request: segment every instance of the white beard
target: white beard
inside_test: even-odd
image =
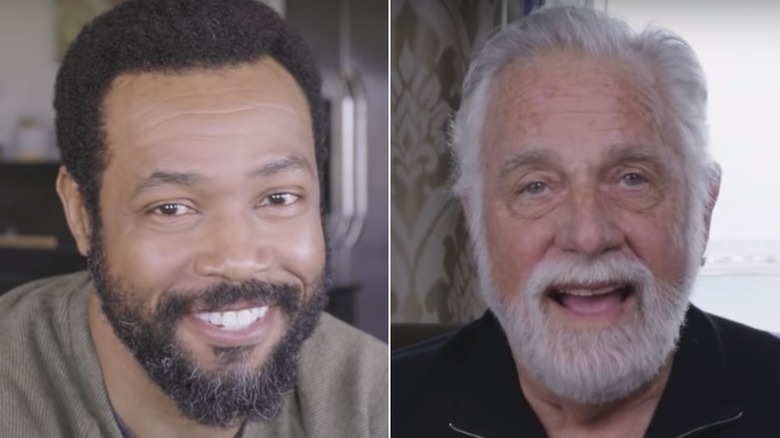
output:
[[[481,294],[505,331],[514,358],[536,382],[559,397],[583,404],[604,404],[625,398],[653,379],[675,350],[706,242],[705,213],[708,196],[707,183],[717,183],[718,176],[710,168],[706,177],[695,177],[702,172],[690,171],[693,186],[688,193],[687,213],[682,215],[673,239],[675,247],[669,250],[684,254],[680,282],[672,284],[659,281],[645,263],[628,259],[615,253],[608,253],[594,260],[570,253],[553,260],[545,260],[532,272],[529,279],[515,290],[501,294],[493,281],[490,254],[486,237],[483,207],[469,209],[469,229],[477,265]],[[586,329],[569,327],[551,318],[547,311],[549,306],[557,305],[545,295],[551,285],[564,283],[632,283],[636,308],[620,325]],[[482,181],[478,177],[470,190],[471,205],[481,207]]]
[[[662,284],[655,279],[649,269],[640,262],[629,261],[616,255],[602,257],[592,262],[587,262],[576,256],[542,263],[532,274],[522,291],[501,302],[499,306],[491,306],[506,333],[515,357],[534,380],[559,397],[585,404],[601,404],[624,398],[655,377],[675,347],[688,305],[691,286],[687,284],[675,286]],[[549,317],[547,307],[555,304],[545,293],[552,283],[628,283],[633,285],[638,307],[621,325],[586,329],[569,327]],[[497,297],[493,296],[488,302],[495,302]]]

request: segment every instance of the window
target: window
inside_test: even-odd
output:
[[[780,2],[650,2],[639,0],[602,0],[596,2],[596,8],[606,9],[609,14],[624,19],[636,30],[654,23],[678,33],[692,46],[699,57],[707,77],[709,93],[710,150],[723,169],[720,197],[714,213],[706,263],[697,281],[692,301],[704,310],[771,332],[780,333],[780,207],[780,141],[777,134],[780,124],[776,107],[780,102],[780,28],[776,19],[780,14]]]

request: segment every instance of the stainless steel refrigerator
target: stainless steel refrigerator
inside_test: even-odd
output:
[[[388,4],[386,0],[288,0],[282,5],[287,22],[301,33],[314,52],[323,74],[323,91],[327,100],[330,119],[330,154],[326,179],[328,219],[327,226],[330,238],[332,276],[334,287],[331,298],[335,307],[344,304],[342,310],[355,325],[383,340],[387,340],[388,307]]]

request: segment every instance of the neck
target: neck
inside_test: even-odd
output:
[[[649,382],[625,398],[604,404],[583,404],[564,399],[555,395],[539,384],[519,365],[517,367],[521,388],[526,398],[550,437],[611,437],[644,436],[659,402],[671,370],[672,357],[670,357],[656,376]]]
[[[171,399],[151,380],[146,372],[125,347],[103,315],[97,296],[93,290],[89,299],[88,316],[91,335],[102,371],[104,383],[110,403],[116,414],[136,438],[164,436],[213,437],[234,437],[238,431],[240,425],[224,428],[216,428],[200,425],[182,416]]]

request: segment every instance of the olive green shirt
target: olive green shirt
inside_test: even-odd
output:
[[[121,438],[121,432],[113,416],[103,382],[101,369],[88,327],[87,306],[91,285],[88,274],[81,273],[41,280],[17,288],[0,297],[0,438],[25,437],[114,437]],[[246,424],[243,437],[387,437],[387,345],[324,313],[318,327],[304,345],[299,366],[298,385],[288,396],[280,414],[271,421]]]

